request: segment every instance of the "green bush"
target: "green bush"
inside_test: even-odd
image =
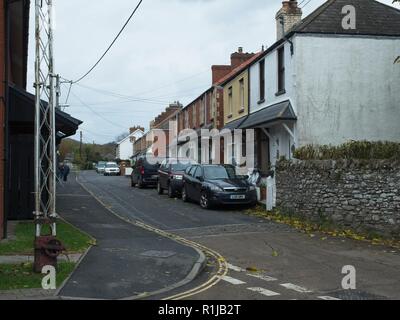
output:
[[[400,159],[400,143],[388,142],[379,142],[357,141],[351,141],[339,146],[323,145],[319,146],[313,145],[308,145],[297,149],[294,154],[295,158],[302,160],[330,160],[353,159],[371,160],[372,159],[378,160],[389,159]]]

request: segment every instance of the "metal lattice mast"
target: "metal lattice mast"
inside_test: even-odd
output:
[[[54,71],[53,44],[53,0],[35,0],[36,50],[35,75],[36,102],[35,117],[35,211],[36,237],[41,236],[42,224],[50,224],[52,227],[52,235],[56,237],[56,179],[57,167],[55,118],[56,96],[55,90],[56,78]]]

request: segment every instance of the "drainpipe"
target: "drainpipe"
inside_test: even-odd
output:
[[[284,16],[282,16],[280,17],[280,21],[283,31],[282,29],[283,39],[286,40],[290,45],[291,54],[293,57],[294,53],[294,45],[292,41],[287,37],[285,33],[284,20]]]

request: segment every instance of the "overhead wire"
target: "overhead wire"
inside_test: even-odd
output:
[[[143,1],[144,0],[140,0],[139,2],[125,23],[114,39],[111,43],[106,50],[94,65],[82,76],[78,79],[72,82],[75,84],[78,83],[88,76],[100,63],[111,49],[118,39],[129,23],[141,5]]]

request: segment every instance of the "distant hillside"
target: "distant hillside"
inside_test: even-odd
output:
[[[59,150],[60,157],[60,161],[69,160],[76,164],[80,165],[84,167],[89,167],[92,163],[100,161],[110,161],[115,160],[116,143],[110,143],[102,145],[96,144],[83,143],[80,149],[80,142],[72,139],[64,139],[61,144]]]

